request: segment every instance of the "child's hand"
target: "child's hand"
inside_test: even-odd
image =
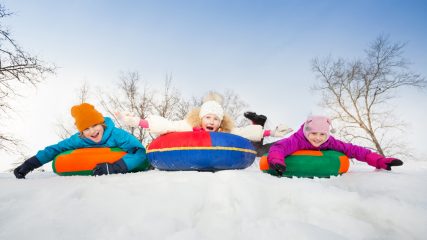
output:
[[[276,126],[274,130],[273,128],[270,133],[270,136],[275,137],[282,137],[289,133],[293,131],[293,129],[288,127],[288,126],[284,124],[279,124],[281,125]]]
[[[382,169],[390,171],[392,166],[399,166],[403,165],[403,162],[401,160],[394,158],[388,158],[381,155],[377,153],[372,152],[366,156],[366,161],[369,165],[377,168],[378,169]]]
[[[403,162],[401,160],[394,158],[379,158],[377,162],[377,168],[384,169],[390,171],[392,166],[399,166],[403,165]]]
[[[275,158],[271,158],[267,160],[269,161],[268,162],[270,169],[272,169],[276,171],[277,175],[282,176],[285,171],[286,171],[286,164],[283,159]]]
[[[33,170],[41,166],[43,166],[42,165],[35,155],[34,156],[30,158],[23,163],[21,165],[14,169],[14,175],[19,179],[24,179],[27,174]]]
[[[277,175],[282,176],[283,174],[286,170],[286,165],[275,163],[277,164],[273,164],[273,166],[269,166],[276,171]]]
[[[98,176],[111,174],[126,173],[127,173],[128,170],[126,165],[122,159],[119,160],[113,163],[100,163],[96,165],[92,172],[94,176]]]
[[[133,127],[137,127],[139,126],[140,118],[136,116],[132,113],[128,112],[115,112],[115,114],[116,118],[126,126]]]

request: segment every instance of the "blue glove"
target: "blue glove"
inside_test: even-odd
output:
[[[93,171],[92,171],[94,176],[106,175],[110,174],[127,173],[128,171],[128,169],[126,165],[122,159],[119,160],[113,163],[101,163],[97,164]]]

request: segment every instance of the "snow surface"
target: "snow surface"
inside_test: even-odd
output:
[[[349,172],[341,176],[327,179],[278,178],[259,172],[256,161],[249,169],[217,172],[166,172],[156,170],[132,174],[95,177],[76,176],[72,177],[60,177],[51,172],[31,172],[24,181],[15,179],[12,173],[0,173],[0,239],[195,239],[419,239],[427,239],[427,162],[412,161],[390,172],[373,169],[361,163],[352,163]]]

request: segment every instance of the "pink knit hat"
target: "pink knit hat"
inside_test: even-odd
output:
[[[316,132],[324,133],[328,136],[326,137],[329,138],[331,127],[331,121],[328,117],[324,116],[309,116],[305,122],[303,130],[305,137],[308,138],[309,133]]]

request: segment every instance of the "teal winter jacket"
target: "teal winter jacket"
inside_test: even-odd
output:
[[[122,129],[116,127],[111,119],[107,117],[104,117],[106,127],[102,139],[98,144],[89,139],[80,136],[79,132],[66,139],[61,141],[57,144],[51,145],[40,151],[36,154],[37,159],[43,164],[51,161],[59,154],[65,151],[83,148],[117,147],[128,153],[122,157],[129,171],[133,170],[139,165],[144,163],[147,159],[145,148],[136,137]]]

